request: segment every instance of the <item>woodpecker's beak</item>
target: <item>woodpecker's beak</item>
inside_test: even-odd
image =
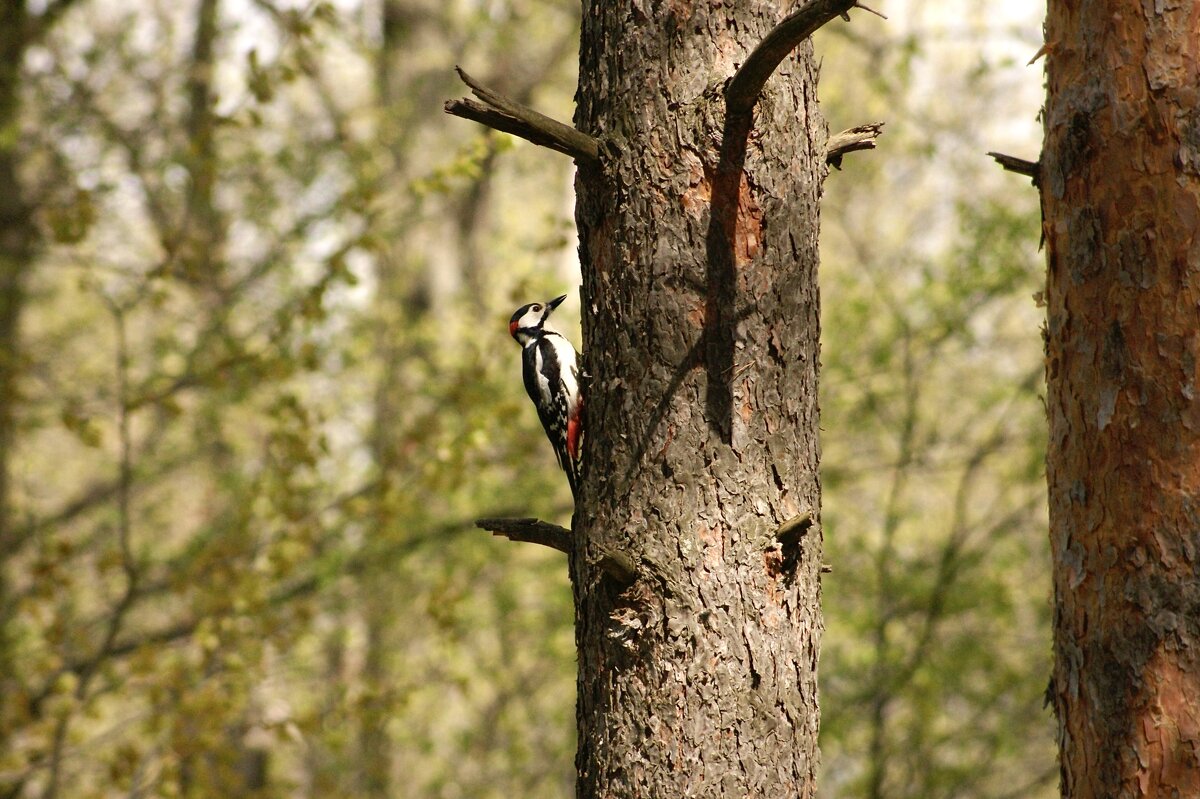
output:
[[[515,337],[518,328],[519,322],[517,321],[511,321],[509,325],[510,336]]]
[[[565,294],[547,302],[547,307],[548,311],[552,311],[558,307],[567,297],[568,295]]]

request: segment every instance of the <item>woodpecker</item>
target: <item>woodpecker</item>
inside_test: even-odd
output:
[[[579,385],[579,369],[577,353],[569,341],[548,322],[548,317],[567,297],[563,295],[544,303],[537,302],[520,306],[511,317],[509,325],[510,335],[521,345],[524,386],[533,403],[560,465],[565,472],[574,497],[578,486],[583,403]]]

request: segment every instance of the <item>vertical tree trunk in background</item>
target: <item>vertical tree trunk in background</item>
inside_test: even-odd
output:
[[[1056,610],[1053,697],[1059,728],[1064,797],[1200,796],[1200,403],[1197,399],[1200,332],[1200,124],[1200,13],[1193,4],[1098,2],[1084,4],[1051,0],[1047,19],[1048,85],[1041,186],[1048,265],[1047,295],[1048,473]]]
[[[400,498],[405,490],[405,447],[410,445],[412,418],[428,411],[407,365],[431,358],[429,341],[413,333],[428,316],[438,300],[434,279],[436,267],[418,241],[412,199],[404,188],[412,177],[413,140],[419,139],[428,121],[426,96],[435,96],[434,87],[448,78],[430,71],[423,54],[429,52],[429,42],[445,38],[444,5],[438,0],[385,0],[380,7],[380,48],[375,66],[380,140],[391,156],[388,184],[398,189],[391,202],[397,217],[391,220],[389,249],[379,258],[375,307],[375,350],[381,366],[375,389],[371,449],[377,475],[369,540],[380,544],[403,534],[398,521],[403,511]],[[396,644],[394,576],[367,576],[359,587],[360,599],[350,612],[360,614],[367,632],[361,678],[366,688],[379,698],[390,695],[388,659]],[[392,796],[396,789],[391,776],[397,769],[398,752],[387,729],[391,708],[384,700],[369,703],[358,716],[357,745],[351,760],[361,795],[375,799]],[[444,265],[451,272],[457,271],[457,264]]]
[[[818,355],[817,234],[826,131],[816,103],[816,71],[808,41],[787,58],[767,84],[757,108],[744,175],[716,170],[724,113],[723,84],[781,17],[778,4],[670,3],[648,16],[628,4],[584,2],[577,127],[603,140],[603,170],[582,165],[577,180],[577,218],[584,277],[584,341],[590,380],[584,486],[574,521],[580,547],[571,560],[577,611],[580,797],[812,797],[817,764],[820,532],[801,521],[819,514],[816,372]],[[736,198],[710,229],[710,198],[724,184]],[[727,368],[712,370],[714,349],[732,361]]]
[[[220,305],[221,275],[224,265],[222,250],[225,234],[225,223],[215,201],[215,190],[219,177],[219,158],[216,139],[217,118],[215,112],[215,50],[218,36],[219,0],[200,0],[196,10],[196,27],[187,82],[188,108],[185,127],[188,145],[183,157],[190,179],[180,240],[182,268],[185,276],[214,290],[214,304]]]
[[[9,0],[0,4],[0,700],[18,701],[20,696],[9,661],[11,631],[9,622],[13,610],[8,589],[7,560],[16,543],[11,483],[12,456],[15,440],[15,408],[18,400],[17,383],[21,365],[20,320],[25,301],[26,279],[31,268],[38,240],[33,210],[26,200],[18,169],[19,121],[21,72],[30,22],[23,0]],[[7,725],[0,723],[0,749],[6,748],[8,737]],[[17,710],[0,705],[0,719],[11,718]]]
[[[420,316],[428,309],[428,290],[423,280],[416,286],[406,284],[403,263],[406,241],[398,235],[378,261],[378,289],[375,299],[375,350],[382,362],[375,389],[371,450],[377,475],[372,511],[373,540],[381,540],[395,526],[398,471],[402,458],[400,454],[403,404],[402,363],[408,346],[397,330],[407,312]],[[400,0],[385,0],[381,7],[381,44],[378,56],[376,78],[382,141],[393,154],[392,170],[399,176],[403,174],[401,137],[411,129],[397,104],[401,101],[403,46],[413,30],[415,10]],[[389,795],[392,751],[385,712],[380,703],[367,703],[357,719],[357,749],[351,756],[359,791],[370,799],[380,799]],[[390,610],[389,595],[371,581],[361,586],[361,599],[350,612],[360,614],[367,632],[362,680],[367,689],[381,696],[386,675],[387,627]]]
[[[225,294],[227,267],[223,249],[227,223],[217,202],[216,191],[223,167],[217,132],[216,55],[221,35],[221,0],[199,0],[191,13],[194,24],[189,59],[186,63],[186,109],[182,120],[186,137],[177,155],[189,174],[184,199],[184,213],[177,229],[167,236],[167,258],[175,275],[193,288],[203,304],[205,321],[215,331],[228,331],[227,298]],[[211,520],[221,519],[233,504],[219,487],[234,464],[226,430],[227,408],[225,396],[210,395],[196,408],[206,432],[204,446],[209,501],[205,510]],[[182,797],[197,796],[208,787],[222,783],[206,754],[181,746],[177,751],[179,766],[178,791]],[[230,741],[233,748],[241,750],[241,736]]]
[[[20,364],[19,323],[25,295],[25,283],[34,253],[37,237],[32,208],[27,204],[18,172],[19,152],[20,73],[27,41],[26,33],[29,20],[22,0],[0,6],[0,552],[5,552],[12,543],[11,518],[10,464],[14,433],[14,407],[17,399],[16,382]]]

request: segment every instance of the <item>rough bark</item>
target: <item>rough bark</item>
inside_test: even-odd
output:
[[[1200,332],[1200,50],[1200,6],[1178,3],[1050,2],[1047,19],[1048,98],[1040,176],[1048,266],[1047,293],[1048,475],[1055,592],[1055,667],[1051,695],[1058,720],[1064,797],[1200,796],[1200,405],[1196,400]]]
[[[601,167],[582,163],[576,181],[583,276],[584,342],[590,376],[584,486],[574,521],[578,547],[571,558],[579,655],[579,797],[748,796],[813,796],[816,765],[820,552],[817,416],[818,297],[816,285],[818,202],[825,166],[826,129],[815,100],[816,72],[808,42],[784,61],[757,105],[744,173],[721,160],[725,82],[781,17],[775,4],[665,2],[654,13],[596,0],[584,3],[577,128],[601,140]]]

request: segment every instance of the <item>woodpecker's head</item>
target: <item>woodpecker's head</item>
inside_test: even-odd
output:
[[[551,313],[567,298],[566,294],[544,303],[532,303],[521,306],[511,317],[509,327],[510,333],[515,340],[523,346],[546,330],[553,330],[546,322]]]

